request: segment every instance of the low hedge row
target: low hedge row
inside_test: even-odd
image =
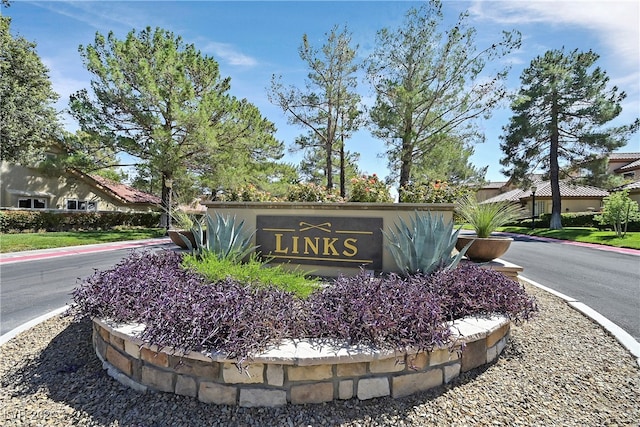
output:
[[[0,215],[0,232],[5,233],[15,232],[60,231],[83,230],[105,230],[120,226],[135,226],[149,228],[158,227],[161,213],[157,212],[81,212],[26,210],[1,210]]]
[[[601,230],[611,229],[612,225],[601,225],[595,217],[600,213],[592,212],[581,212],[577,213],[565,213],[561,214],[562,227],[586,227],[597,228]],[[546,213],[537,217],[535,221],[535,228],[550,228],[551,213]],[[640,231],[640,221],[633,221],[628,223],[627,231]],[[521,220],[518,224],[512,224],[527,227],[531,225],[531,218],[526,218]]]

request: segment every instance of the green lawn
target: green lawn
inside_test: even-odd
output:
[[[4,253],[38,249],[42,249],[113,242],[144,239],[162,237],[165,233],[165,229],[157,228],[151,229],[128,229],[122,230],[100,231],[62,232],[5,234],[0,234],[0,252]]]
[[[560,230],[538,229],[533,230],[529,228],[521,227],[501,227],[500,231],[531,235],[579,242],[592,243],[625,248],[640,249],[640,232],[628,232],[625,237],[621,238],[617,237],[615,232],[611,231],[600,231],[594,228],[567,227]]]

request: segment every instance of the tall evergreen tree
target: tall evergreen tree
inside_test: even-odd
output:
[[[333,188],[334,165],[333,160],[335,151],[343,153],[341,158],[344,159],[344,149],[345,141],[361,124],[360,96],[355,92],[357,82],[356,73],[358,66],[355,58],[358,47],[351,46],[351,36],[345,27],[340,33],[335,26],[327,36],[327,41],[320,50],[311,46],[305,33],[298,53],[310,70],[307,77],[305,91],[293,86],[285,88],[280,77],[273,76],[269,96],[270,101],[289,115],[289,124],[296,124],[308,129],[308,133],[298,138],[295,143],[297,148],[305,150],[321,147],[324,153],[324,172],[327,188]],[[340,167],[341,171],[340,176],[344,179],[345,162],[341,162]],[[340,186],[344,190],[344,181]]]
[[[191,44],[186,44],[172,33],[158,28],[154,31],[149,27],[138,33],[131,31],[124,40],[118,40],[111,32],[106,38],[98,32],[94,44],[79,48],[86,67],[94,75],[91,83],[94,99],[85,89],[71,96],[71,111],[85,132],[98,136],[107,143],[139,159],[149,167],[151,172],[160,175],[164,210],[169,213],[169,190],[178,170],[194,171],[219,164],[216,160],[223,156],[241,161],[265,156],[270,158],[282,156],[283,146],[274,138],[275,126],[262,117],[257,108],[245,100],[239,100],[229,94],[230,79],[220,77],[218,64],[212,57],[204,56]]]
[[[413,166],[413,179],[417,182],[427,182],[444,181],[455,184],[462,185],[476,185],[484,182],[484,178],[488,167],[477,167],[472,164],[469,159],[474,154],[474,147],[469,144],[465,141],[459,139],[452,135],[441,135],[441,138],[434,137],[433,139],[438,141],[431,149],[428,155],[416,159]]]
[[[54,92],[48,75],[48,71],[37,54],[35,43],[30,42],[21,37],[13,37],[10,32],[11,18],[0,15],[0,159],[15,163],[30,163],[43,152],[45,147],[51,144],[59,132],[59,125],[57,115],[53,105],[59,96]],[[2,2],[7,7],[9,2]]]
[[[300,163],[299,169],[301,178],[308,182],[314,183],[318,185],[324,185],[326,168],[324,152],[321,146],[314,149],[308,149]],[[352,153],[348,151],[337,150],[334,154],[332,161],[335,164],[345,164],[340,168],[339,175],[334,174],[334,178],[339,180],[341,187],[341,196],[343,191],[343,185],[345,186],[344,191],[346,195],[346,186],[350,179],[357,176],[361,173],[357,165],[360,157],[358,153]]]
[[[608,87],[609,78],[606,73],[598,67],[593,68],[599,56],[592,51],[584,52],[574,51],[567,53],[563,50],[550,50],[533,59],[529,67],[522,72],[520,90],[511,103],[513,114],[508,125],[503,128],[501,148],[504,154],[501,163],[505,168],[501,171],[516,181],[527,185],[527,175],[539,170],[549,175],[552,193],[552,204],[551,229],[561,229],[561,201],[559,185],[562,164],[567,165],[582,163],[593,154],[605,154],[625,145],[632,133],[636,132],[640,124],[637,118],[633,124],[605,128],[606,124],[618,117],[622,110],[621,104],[627,95],[616,87]]]
[[[441,141],[453,139],[467,143],[481,142],[484,138],[474,123],[475,119],[488,116],[499,101],[507,95],[504,85],[508,67],[489,72],[485,69],[490,61],[501,58],[520,45],[520,35],[516,32],[503,33],[503,39],[480,51],[475,44],[475,29],[468,24],[468,13],[462,13],[455,24],[448,28],[443,28],[442,2],[433,0],[417,8],[409,9],[402,25],[396,29],[382,29],[377,34],[375,49],[368,61],[368,75],[376,93],[376,102],[370,114],[374,126],[372,133],[386,142],[389,166],[402,188],[414,178],[415,166],[422,157],[432,157],[438,152],[434,149]],[[467,147],[458,145],[458,155],[463,156]]]

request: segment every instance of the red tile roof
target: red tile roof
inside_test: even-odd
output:
[[[136,204],[148,204],[161,205],[161,199],[154,195],[147,193],[124,184],[119,183],[97,175],[88,175],[89,177],[106,190],[127,203]]]

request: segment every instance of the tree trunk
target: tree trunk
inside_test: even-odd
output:
[[[325,170],[327,181],[327,189],[330,190],[333,188],[333,182],[332,171],[333,167],[332,162],[332,146],[330,143],[326,143],[325,147],[326,163],[326,170]]]
[[[341,134],[340,158],[340,194],[342,198],[346,197],[346,182],[345,184],[346,176],[346,171],[344,143],[344,136],[345,135]]]
[[[558,230],[562,229],[561,216],[562,209],[561,206],[561,198],[559,182],[559,169],[558,156],[559,140],[558,117],[557,95],[554,90],[552,102],[552,121],[550,153],[550,181],[552,197],[552,212],[550,222],[550,230]]]
[[[412,151],[411,136],[407,134],[403,139],[402,147],[400,171],[400,177],[399,186],[400,190],[405,187],[409,183],[411,178],[412,160]]]
[[[171,200],[170,195],[171,189],[167,184],[167,180],[170,178],[164,173],[162,173],[162,191],[161,196],[163,212],[161,216],[161,227],[162,227],[168,230],[171,226]]]

